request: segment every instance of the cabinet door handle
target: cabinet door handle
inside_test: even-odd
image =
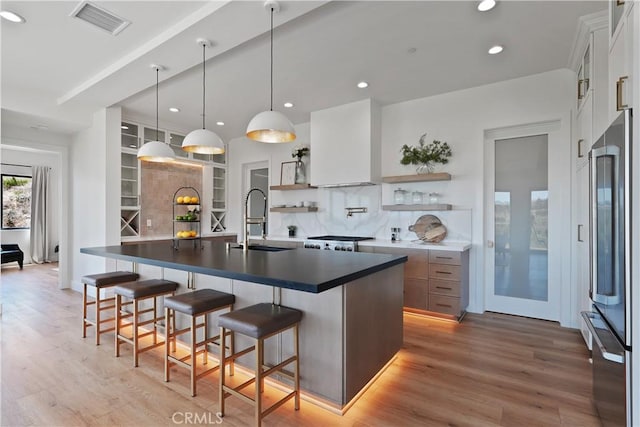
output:
[[[617,0],[616,2],[616,6],[623,6],[625,4],[625,0]]]
[[[628,79],[628,76],[622,76],[617,80],[616,85],[616,109],[617,111],[621,111],[629,108],[627,104],[622,104],[623,88],[624,81]]]
[[[577,90],[578,100],[579,100],[583,99],[582,88],[582,84],[584,81],[583,79],[579,79],[577,83]]]
[[[582,242],[584,241],[582,237],[582,230],[583,226],[582,224],[578,224],[577,233],[577,238],[578,242]]]
[[[584,153],[582,151],[582,144],[584,141],[584,139],[580,139],[577,141],[578,151],[578,158],[582,158],[584,157]]]

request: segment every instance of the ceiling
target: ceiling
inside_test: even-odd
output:
[[[149,64],[162,64],[167,70],[160,72],[159,98],[160,126],[184,132],[201,127],[202,89],[202,49],[195,41],[204,37],[214,44],[206,50],[206,125],[226,141],[244,134],[247,123],[256,113],[269,108],[269,15],[260,1],[99,1],[93,2],[132,23],[116,37],[69,16],[80,1],[2,1],[0,6],[26,17],[26,24],[1,23],[2,125],[33,127],[68,134],[89,126],[93,112],[106,106],[121,105],[125,116],[151,125],[155,123],[155,72]],[[309,121],[309,112],[370,97],[385,105],[567,67],[578,25],[578,17],[606,9],[606,1],[501,1],[492,11],[481,13],[476,10],[477,1],[332,1],[280,1],[281,11],[274,15],[274,109],[284,112],[295,124]],[[486,52],[491,45],[504,44],[504,53],[491,56]],[[371,86],[359,90],[355,84],[364,79]],[[179,107],[180,113],[169,113],[168,107]],[[293,108],[283,108],[284,101],[295,103]],[[216,121],[224,121],[224,127],[216,126]]]

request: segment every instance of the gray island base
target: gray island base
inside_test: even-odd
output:
[[[304,314],[300,327],[300,354],[301,386],[303,394],[339,413],[347,410],[351,402],[380,370],[391,361],[403,344],[403,264],[408,257],[387,254],[343,253],[297,249],[275,252],[252,250],[245,253],[237,249],[227,249],[222,242],[203,242],[203,248],[182,248],[175,250],[165,243],[149,243],[136,245],[82,248],[81,253],[116,259],[118,269],[136,268],[142,278],[163,278],[181,283],[179,293],[188,292],[187,283],[198,289],[209,288],[236,295],[235,309],[263,302],[272,302],[301,310]],[[293,343],[291,335],[286,332],[268,340],[265,349],[265,364],[273,366],[293,355]],[[238,361],[242,366],[253,367],[254,355],[248,355]],[[246,348],[250,342],[239,335],[236,341],[237,349]],[[216,328],[217,320],[214,315],[210,322],[211,328]]]

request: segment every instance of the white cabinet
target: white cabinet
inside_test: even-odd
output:
[[[633,37],[634,17],[632,12],[633,2],[627,2],[617,7],[618,2],[612,1],[612,10],[610,14],[610,26],[612,33],[610,41],[609,58],[609,94],[608,123],[612,123],[622,110],[632,107],[633,83],[632,69],[634,57],[633,46]]]
[[[360,101],[323,110],[312,112],[310,129],[311,137],[311,154],[310,158],[311,166],[310,183],[315,186],[343,185],[365,183],[375,183],[380,181],[380,153],[381,149],[380,122],[380,108],[372,99]]]
[[[139,126],[135,124],[126,122],[121,122],[121,200],[120,219],[121,237],[139,237],[140,223],[139,185],[140,179],[140,163],[137,158],[137,149],[140,147]]]
[[[593,116],[593,97],[591,93],[588,93],[583,102],[582,107],[579,111],[576,122],[577,138],[575,144],[575,155],[577,167],[583,167],[588,161],[588,153],[593,142],[593,134],[592,130]]]
[[[583,167],[579,168],[576,174],[577,186],[576,184],[577,202],[576,207],[577,229],[575,246],[576,260],[577,296],[577,320],[586,343],[591,349],[591,339],[587,328],[580,316],[580,311],[587,311],[591,310],[589,296],[590,266],[589,252],[590,238],[589,215],[589,168],[587,163]]]

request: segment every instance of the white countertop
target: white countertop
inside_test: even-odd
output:
[[[375,239],[373,240],[366,240],[358,242],[358,246],[369,247],[390,247],[414,249],[437,250],[462,252],[471,248],[472,246],[470,242],[466,241],[446,241],[439,243],[427,243],[416,240],[405,240],[393,242],[391,240],[383,239]],[[270,235],[265,240],[277,241],[304,242],[308,237],[294,237]],[[252,238],[252,240],[257,240],[259,239]]]

